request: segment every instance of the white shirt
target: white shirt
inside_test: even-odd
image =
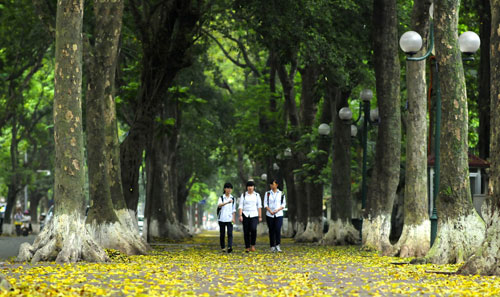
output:
[[[231,202],[221,207],[221,208],[218,221],[223,222],[231,222],[232,220],[233,213],[237,212],[236,211],[236,203]],[[224,193],[224,195],[219,197],[217,205],[221,204],[222,203],[226,203],[230,200],[234,200],[235,199],[231,194],[228,198]]]
[[[241,195],[239,202],[239,209],[242,209],[242,213],[247,217],[250,218],[254,217],[258,217],[258,209],[263,207],[262,206],[262,202],[260,196],[257,192],[254,191],[251,195],[247,192]]]
[[[275,193],[271,190],[270,190],[265,193],[264,200],[264,208],[268,207],[273,211],[281,207],[285,208],[286,204],[285,194],[278,189]],[[266,212],[266,216],[271,217],[279,217],[283,216],[283,210],[278,211],[274,216],[268,211]],[[283,203],[281,203],[281,198],[283,195]]]

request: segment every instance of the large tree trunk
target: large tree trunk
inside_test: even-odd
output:
[[[164,187],[165,179],[163,175],[164,173],[162,169],[163,163],[163,137],[157,136],[151,136],[151,141],[146,151],[146,176],[147,180],[146,197],[146,210],[145,217],[147,220],[145,223],[144,229],[147,234],[148,242],[150,242],[153,237],[166,237],[166,231],[164,227],[166,224],[167,219],[166,210],[166,200],[164,194]]]
[[[439,67],[440,86],[442,95],[442,127],[440,151],[440,157],[442,161],[438,196],[436,202],[438,221],[438,232],[436,240],[426,257],[429,261],[440,264],[457,263],[465,261],[477,248],[484,238],[485,224],[475,210],[472,204],[469,179],[468,160],[468,115],[464,73],[458,42],[458,30],[459,0],[444,0],[436,3],[435,13],[437,17],[435,22],[436,40],[436,54]]]
[[[426,112],[427,104],[425,72],[425,60],[423,61],[407,61],[406,65],[407,69],[406,79],[407,83],[408,105],[406,132],[407,137],[404,204],[404,224],[401,236],[396,246],[400,257],[422,257],[427,253],[430,247],[430,224],[428,212],[427,173],[427,123]],[[416,0],[414,4],[412,15],[412,28],[421,34],[424,40],[428,40],[429,28],[429,12],[430,0]],[[423,45],[423,49],[419,52],[419,56],[423,55],[428,47]]]
[[[480,24],[480,39],[481,39],[479,79],[479,94],[478,98],[479,118],[479,135],[478,139],[479,157],[485,160],[489,158],[490,142],[490,51],[491,19],[491,15],[490,0],[480,0],[478,4],[479,8]]]
[[[109,259],[102,247],[97,244],[87,230],[85,224],[84,163],[81,101],[82,65],[82,39],[83,1],[73,0],[71,1],[59,1],[57,5],[55,86],[54,103],[55,172],[54,198],[55,202],[54,217],[42,232],[36,239],[32,247],[28,242],[22,245],[19,252],[18,260],[36,262],[40,261],[73,262],[82,260],[102,262]]]
[[[309,147],[302,164],[310,162],[315,163],[315,169],[307,171],[307,178],[304,178],[305,194],[301,207],[305,207],[300,220],[305,223],[305,231],[295,238],[299,242],[315,242],[320,240],[323,236],[322,217],[323,195],[323,184],[318,182],[319,175],[322,169],[327,162],[328,157],[328,153],[315,152],[313,157],[309,152],[312,147],[312,143],[310,149]],[[317,106],[320,98],[317,93],[317,84],[319,72],[319,67],[316,65],[307,65],[302,72],[302,89],[300,109],[300,116],[302,128],[304,132],[312,132],[317,112]],[[325,146],[326,139],[322,139],[322,147],[317,150],[328,149],[328,142]],[[329,109],[324,111],[329,113]]]
[[[29,200],[30,202],[29,214],[31,218],[31,222],[33,233],[37,234],[40,230],[40,226],[38,218],[38,208],[40,201],[43,197],[43,194],[39,192],[30,192]]]
[[[490,64],[491,68],[491,113],[493,116],[491,118],[491,140],[490,144],[491,160],[489,194],[492,200],[491,207],[491,211],[492,215],[486,220],[486,237],[480,248],[476,250],[474,254],[460,269],[458,273],[467,274],[496,275],[500,275],[500,247],[498,243],[500,242],[500,226],[498,223],[500,219],[500,115],[500,32],[498,30],[500,27],[500,0],[491,0],[491,21],[491,27],[495,29],[491,33]]]
[[[307,212],[307,201],[304,205],[300,204],[306,201],[306,194],[304,186],[301,180],[297,179],[293,171],[301,167],[301,160],[298,152],[293,151],[291,158],[287,160],[287,173],[285,176],[287,191],[291,196],[289,200],[289,216],[290,220],[287,235],[299,236],[305,230],[305,226],[307,222],[307,215],[303,215],[303,212]],[[292,61],[289,72],[286,71],[285,65],[278,63],[276,70],[282,86],[285,100],[285,105],[284,126],[286,131],[288,120],[293,128],[293,131],[287,135],[291,143],[297,142],[299,138],[298,132],[299,126],[299,116],[296,105],[295,98],[294,83],[297,67],[296,61]]]
[[[179,222],[177,216],[177,211],[178,207],[177,200],[177,184],[175,162],[175,152],[171,146],[173,143],[168,135],[159,133],[155,133],[152,139],[152,146],[147,148],[147,190],[148,188],[146,209],[150,210],[148,218],[148,237],[160,237],[172,239],[180,239],[189,236],[188,232]]]
[[[87,91],[87,133],[89,180],[89,190],[91,205],[87,220],[89,229],[97,242],[105,248],[116,249],[128,254],[145,254],[148,248],[146,242],[141,238],[134,213],[132,214],[127,210],[121,190],[119,160],[117,156],[118,141],[116,121],[116,113],[114,101],[114,85],[118,45],[121,29],[123,10],[123,1],[109,2],[96,1],[94,5],[96,21],[95,38],[95,44],[92,56],[89,60],[89,81]]]
[[[328,232],[323,238],[323,243],[327,244],[342,245],[353,244],[359,241],[359,233],[352,224],[351,171],[351,156],[350,152],[351,138],[351,127],[339,118],[338,113],[342,107],[348,106],[348,102],[349,92],[343,92],[336,86],[329,84],[327,87],[327,95],[331,103],[330,107],[333,120],[334,131],[333,134],[333,153],[332,176],[332,182],[331,189],[332,193],[331,204],[331,221],[329,221],[329,227]]]
[[[17,129],[17,114],[14,110],[12,117],[11,140],[10,148],[11,174],[8,186],[7,198],[7,202],[2,229],[2,234],[11,234],[14,230],[12,223],[12,216],[16,202],[17,195],[22,188],[19,181],[20,177],[18,171],[18,152]]]
[[[125,141],[121,145],[120,159],[123,190],[127,206],[132,212],[136,212],[139,196],[138,182],[139,178],[139,169],[143,159],[143,153],[145,149],[146,137],[154,123],[154,119],[160,106],[161,101],[176,75],[180,70],[190,65],[191,61],[189,50],[198,31],[199,20],[204,12],[204,1],[197,1],[175,0],[165,1],[153,7],[149,2],[143,1],[139,5],[136,0],[132,0],[129,5],[140,34],[138,38],[142,41],[143,51],[143,69],[141,75],[141,86],[135,108],[135,117]]]
[[[293,171],[293,165],[291,161],[286,160],[282,163],[284,164],[283,171],[283,177],[286,184],[286,190],[287,188],[286,197],[287,201],[286,201],[288,212],[287,211],[288,225],[286,231],[283,236],[290,237],[294,237],[296,233],[297,213],[297,195],[295,181]]]
[[[400,163],[401,129],[400,96],[400,68],[398,55],[397,6],[396,0],[375,0],[373,16],[374,32],[374,55],[377,99],[380,117],[380,123],[376,146],[375,167],[367,195],[367,201],[362,230],[362,240],[365,247],[376,249],[388,254],[392,248],[389,238],[391,227],[391,217],[393,205],[399,180]]]

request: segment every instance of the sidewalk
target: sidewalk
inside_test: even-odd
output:
[[[20,245],[25,242],[33,243],[37,235],[29,235],[27,236],[19,236],[21,237],[13,236],[0,236],[0,261],[7,260],[12,257],[17,257]]]
[[[177,243],[166,241],[153,244],[153,250],[146,256],[117,256],[112,263],[81,263],[60,265],[53,263],[0,263],[0,270],[16,290],[0,296],[97,296],[295,296],[481,296],[500,296],[500,277],[467,276],[453,275],[460,265],[395,265],[394,263],[407,263],[408,259],[378,256],[375,252],[360,251],[359,246],[340,247],[322,246],[315,244],[296,244],[290,239],[283,239],[282,246],[284,253],[277,254],[269,252],[268,239],[264,236],[257,238],[257,252],[245,253],[241,233],[235,233],[234,253],[230,254],[220,252],[217,232],[212,231],[202,233],[190,239]]]

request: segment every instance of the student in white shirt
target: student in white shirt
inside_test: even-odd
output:
[[[262,212],[261,214],[262,202],[260,196],[255,190],[255,183],[252,181],[248,181],[246,187],[247,191],[241,195],[239,202],[239,208],[240,222],[243,222],[244,239],[245,243],[246,252],[255,251],[255,247],[257,234],[257,224],[262,221]]]
[[[218,208],[220,208],[218,215],[218,219],[220,230],[220,244],[222,252],[225,252],[225,231],[227,227],[228,240],[228,244],[227,253],[232,253],[233,229],[233,223],[235,223],[235,215],[236,209],[235,198],[231,194],[233,187],[231,183],[225,183],[223,188],[224,194],[218,198]]]
[[[266,215],[266,219],[269,230],[269,236],[270,240],[271,252],[282,252],[280,247],[281,237],[281,230],[283,222],[283,210],[286,204],[285,198],[285,194],[277,188],[279,185],[277,180],[273,179],[270,183],[270,190],[265,193],[264,200],[264,208],[267,210]]]

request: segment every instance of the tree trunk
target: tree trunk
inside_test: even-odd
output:
[[[425,73],[425,61],[406,61],[407,70],[406,74],[408,101],[406,133],[407,137],[404,203],[404,221],[401,236],[396,246],[400,257],[423,257],[428,251],[430,247],[430,224],[428,212],[427,169],[427,120],[426,116],[427,100]],[[426,42],[417,56],[422,56],[427,50],[427,43],[429,31],[429,12],[430,1],[426,0],[414,1],[412,16],[412,28],[421,34]]]
[[[118,45],[121,29],[123,10],[123,1],[109,2],[96,1],[94,5],[96,21],[95,38],[95,45],[93,49],[93,55],[89,61],[89,81],[87,91],[87,135],[89,179],[89,193],[91,201],[91,208],[88,214],[87,223],[96,241],[103,247],[122,251],[127,254],[145,254],[148,248],[146,242],[141,238],[136,220],[135,215],[127,210],[121,188],[119,161],[117,153],[118,149],[118,140],[114,99],[114,86]]]
[[[191,54],[189,50],[198,31],[198,23],[204,11],[202,7],[206,4],[202,1],[173,0],[164,2],[154,7],[149,7],[150,3],[142,1],[140,5],[135,1],[130,1],[130,8],[135,20],[136,25],[140,33],[138,37],[142,41],[143,53],[143,69],[141,75],[141,85],[136,106],[134,121],[126,138],[120,147],[121,174],[125,199],[128,208],[135,213],[137,209],[139,197],[139,189],[138,185],[140,164],[142,164],[146,141],[145,137],[154,124],[153,120],[158,113],[157,111],[166,92],[171,85],[177,73],[182,69],[190,65],[191,61]]]
[[[286,160],[282,163],[284,164],[283,173],[283,177],[285,181],[287,190],[286,195],[286,201],[288,212],[287,211],[288,223],[287,230],[284,236],[289,237],[294,237],[296,233],[297,213],[297,195],[294,177],[293,170],[293,166],[292,161]]]
[[[400,96],[400,70],[398,49],[397,14],[397,0],[375,0],[373,16],[374,32],[374,54],[377,101],[379,110],[380,120],[376,146],[375,166],[367,194],[367,201],[362,230],[362,240],[365,247],[376,249],[388,254],[392,248],[389,238],[391,227],[391,217],[393,205],[399,180],[400,163],[401,129]]]
[[[351,138],[351,129],[350,125],[345,123],[339,118],[338,113],[342,107],[348,107],[348,98],[350,93],[341,92],[340,88],[329,83],[327,87],[327,97],[332,103],[330,107],[333,120],[334,131],[333,134],[333,151],[332,180],[331,191],[332,195],[331,202],[331,221],[329,221],[329,227],[328,232],[323,238],[323,243],[328,244],[341,245],[354,244],[359,241],[359,233],[354,227],[352,223],[351,172],[351,156],[350,152]]]
[[[299,238],[306,229],[307,223],[307,203],[308,205],[307,196],[306,185],[301,178],[297,178],[299,179],[295,179],[296,201],[297,210],[296,215],[296,224],[294,230],[296,231],[295,238]],[[305,158],[304,157],[300,158],[294,158],[294,164],[302,164]],[[303,153],[298,153],[301,154]]]
[[[468,156],[468,115],[464,73],[458,42],[458,30],[459,0],[444,0],[437,3],[435,8],[436,22],[436,54],[439,67],[440,86],[442,95],[442,127],[440,151],[441,167],[439,190],[436,204],[438,219],[438,232],[436,240],[426,257],[430,262],[442,264],[463,262],[476,250],[484,238],[485,224],[475,210],[472,204],[469,179]]]
[[[28,243],[24,243],[20,248],[18,261],[55,261],[59,263],[80,261],[80,260],[100,262],[108,260],[106,253],[93,239],[85,227],[84,163],[82,122],[81,97],[82,69],[82,41],[83,1],[75,0],[71,1],[59,1],[57,5],[56,44],[55,51],[56,63],[55,72],[54,118],[55,159],[54,217],[36,239],[32,246]]]
[[[175,151],[172,151],[170,136],[155,132],[152,141],[152,145],[147,147],[147,187],[148,191],[146,196],[147,202],[146,208],[151,210],[150,217],[148,215],[148,234],[149,236],[177,239],[185,238],[188,234],[187,230],[179,223],[177,216],[177,184],[175,162]]]
[[[328,149],[328,144],[325,139],[321,139],[322,148],[319,147],[317,152],[313,154],[309,153],[312,147],[308,148],[302,164],[309,163],[314,163],[315,168],[306,172],[307,176],[304,180],[305,192],[306,196],[300,201],[304,202],[300,205],[305,209],[300,220],[305,223],[305,232],[296,237],[296,241],[301,242],[315,242],[320,240],[323,236],[322,218],[323,198],[323,184],[318,182],[320,173],[327,162],[328,156],[328,152],[321,153],[319,150],[324,149]],[[319,73],[319,66],[315,65],[307,65],[301,73],[302,77],[302,89],[300,109],[300,115],[302,130],[306,133],[311,133],[314,125],[317,112],[317,108],[320,98],[317,92],[317,84]],[[324,111],[329,113],[329,109]]]
[[[491,45],[490,51],[491,81],[491,140],[490,144],[491,160],[489,193],[491,200],[491,211],[492,215],[486,220],[486,236],[481,246],[477,249],[472,257],[460,268],[459,273],[464,274],[500,275],[500,247],[498,243],[500,242],[500,226],[498,223],[500,220],[500,193],[499,189],[500,183],[500,115],[500,78],[500,0],[491,0],[491,27],[493,28],[490,39]]]
[[[33,233],[37,234],[40,230],[40,226],[38,218],[38,208],[40,201],[43,197],[44,196],[40,193],[36,192],[30,192],[29,200],[30,202],[29,214],[31,218],[31,223],[33,231]]]
[[[289,202],[289,230],[287,235],[299,236],[305,230],[305,226],[307,222],[305,217],[302,213],[307,211],[307,201],[302,206],[302,202],[306,201],[306,195],[303,183],[295,177],[294,170],[301,168],[301,163],[298,152],[293,151],[291,158],[287,160],[287,173],[285,177],[287,187],[287,191],[290,197]],[[294,86],[294,80],[297,68],[296,61],[292,61],[289,72],[286,71],[285,65],[277,62],[276,70],[282,86],[285,99],[285,108],[286,112],[284,116],[285,130],[289,121],[294,130],[288,134],[289,142],[294,143],[298,141],[299,137],[298,133],[299,115],[296,107]]]
[[[147,228],[145,228],[147,234],[148,242],[151,242],[152,237],[166,237],[166,231],[164,227],[166,224],[166,209],[164,193],[164,180],[162,168],[163,162],[163,155],[162,151],[163,147],[163,138],[150,136],[152,139],[146,150],[146,177],[147,181],[146,204],[146,212],[145,217],[147,220]],[[155,132],[149,132],[152,134]]]
[[[16,203],[16,198],[21,188],[19,181],[20,177],[18,171],[18,152],[17,129],[17,114],[14,110],[12,117],[11,140],[10,148],[11,174],[8,186],[7,199],[7,203],[2,226],[2,234],[10,234],[14,232],[14,228],[12,224],[12,215],[14,211]]]
[[[481,0],[479,1],[480,31],[480,40],[481,38],[480,52],[479,87],[478,105],[479,111],[479,137],[478,141],[479,157],[485,160],[489,158],[490,140],[490,69],[490,51],[491,19],[491,15],[490,0]]]

